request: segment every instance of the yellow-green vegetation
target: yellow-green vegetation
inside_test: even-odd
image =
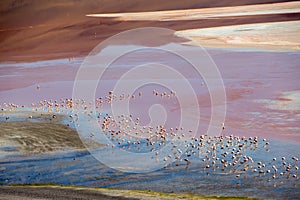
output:
[[[125,190],[121,189],[105,188],[95,188],[76,186],[68,185],[66,186],[62,185],[58,185],[50,183],[44,184],[36,184],[32,183],[34,184],[24,185],[10,185],[13,187],[26,187],[42,189],[43,188],[49,188],[70,189],[89,191],[97,191],[104,195],[116,197],[136,198],[139,199],[165,199],[163,200],[172,199],[177,199],[200,200],[232,200],[243,199],[252,200],[257,199],[259,198],[244,197],[222,196],[202,196],[195,194],[181,193],[183,194],[173,193],[169,193],[157,192],[149,190]]]

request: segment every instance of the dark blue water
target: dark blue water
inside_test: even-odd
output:
[[[40,183],[53,183],[67,185],[72,185],[96,187],[132,189],[147,189],[165,192],[188,193],[194,193],[202,195],[217,195],[246,196],[279,199],[297,199],[300,195],[300,183],[299,178],[292,177],[292,174],[298,174],[294,167],[289,173],[279,174],[285,171],[281,159],[282,155],[286,157],[285,162],[293,166],[295,163],[291,156],[299,153],[299,145],[295,143],[286,143],[278,141],[271,141],[268,149],[260,147],[254,151],[247,151],[248,156],[251,156],[254,161],[248,165],[257,168],[257,162],[261,162],[266,165],[262,169],[266,172],[261,174],[252,170],[243,171],[243,167],[239,165],[234,173],[234,166],[229,166],[223,170],[221,163],[216,163],[215,167],[206,168],[208,161],[203,161],[204,153],[200,159],[198,155],[189,156],[191,162],[188,166],[185,161],[177,161],[167,165],[165,168],[149,173],[136,174],[120,172],[107,167],[94,158],[88,151],[78,151],[53,153],[38,155],[22,155],[14,154],[0,159],[0,185]],[[272,168],[273,164],[277,166],[277,172],[278,176],[274,179],[272,178],[273,174]],[[267,169],[272,172],[266,173]],[[274,156],[277,160],[273,161]]]

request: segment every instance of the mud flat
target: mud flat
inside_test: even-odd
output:
[[[7,113],[6,115],[10,114],[10,119],[7,121],[0,120],[0,145],[1,143],[0,153],[5,155],[15,153],[30,154],[34,154],[47,153],[59,151],[64,151],[85,150],[84,142],[91,142],[93,141],[81,140],[76,130],[71,128],[64,123],[65,117],[64,115],[58,115],[43,113],[23,111],[24,112],[3,112],[2,110],[1,114]],[[101,147],[101,144],[95,144],[94,147]]]
[[[7,144],[13,146],[18,149],[19,147],[21,152],[26,153],[40,153],[51,152],[61,150],[68,148],[83,149],[84,147],[75,130],[70,129],[66,125],[58,124],[41,123],[25,122],[1,122],[0,124],[1,128],[0,133],[0,140],[2,145]]]

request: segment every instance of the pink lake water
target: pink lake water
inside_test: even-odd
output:
[[[0,161],[0,185],[38,183],[52,183],[79,186],[153,190],[162,192],[193,193],[204,195],[215,195],[244,196],[275,199],[294,199],[299,197],[299,178],[295,178],[285,175],[272,179],[272,173],[266,173],[262,175],[249,169],[247,173],[238,169],[239,178],[234,174],[226,173],[219,167],[215,172],[212,168],[206,169],[206,163],[202,161],[206,153],[189,157],[191,163],[188,167],[185,162],[175,162],[165,167],[146,173],[131,173],[120,171],[94,158],[97,151],[101,157],[119,161],[115,151],[110,146],[92,150],[55,152],[42,154],[23,154],[13,149],[9,146],[1,146]],[[209,49],[208,52],[221,73],[226,91],[226,102],[217,102],[217,107],[224,103],[227,108],[225,119],[225,128],[222,133],[226,135],[251,136],[259,136],[266,139],[271,145],[260,144],[258,149],[246,148],[243,155],[251,156],[254,161],[252,165],[257,167],[259,161],[266,164],[265,170],[272,169],[271,165],[277,165],[278,173],[287,171],[281,157],[286,157],[286,162],[294,166],[299,164],[291,160],[293,156],[299,157],[300,147],[300,89],[299,85],[300,71],[300,52],[282,52]],[[138,83],[139,86],[129,97],[129,109],[134,117],[139,117],[141,125],[147,125],[151,123],[162,123],[161,119],[166,115],[165,127],[178,127],[183,108],[192,111],[200,108],[200,116],[192,113],[186,117],[188,121],[199,121],[199,127],[195,134],[200,135],[206,133],[210,122],[212,105],[209,91],[205,79],[195,72],[188,63],[169,53],[148,49],[129,54],[120,58],[111,65],[99,82],[95,91],[90,87],[83,88],[86,93],[95,93],[95,97],[106,97],[119,80],[134,67],[149,62],[154,62],[167,65],[180,72],[189,82],[197,97],[198,105],[191,103],[190,98],[192,94],[184,90],[179,81],[168,74],[161,74],[161,70],[151,70],[146,73],[136,72],[135,76],[125,80],[125,84]],[[63,59],[32,62],[26,63],[0,63],[0,102],[1,108],[6,103],[11,103],[27,106],[45,100],[56,100],[69,98],[73,97],[74,82],[76,74],[85,58],[76,58],[71,60]],[[157,74],[162,76],[167,85],[159,85],[160,79],[151,80],[148,84],[140,84],[148,75],[152,77]],[[159,96],[164,92],[171,94],[168,85],[175,85],[178,94],[169,98]],[[10,113],[11,121],[25,120],[33,120],[16,113]],[[92,126],[85,126],[82,122],[78,128],[89,137]],[[112,112],[109,104],[105,104],[98,110],[103,114]],[[131,153],[136,150],[133,146],[121,145]],[[93,82],[94,75],[86,76],[86,82]],[[5,121],[6,113],[0,115],[0,122]],[[221,120],[217,123],[218,129],[222,129]],[[179,104],[179,93],[183,95],[181,104]],[[161,105],[164,109],[164,113],[156,106]],[[158,96],[153,95],[153,90],[159,92]],[[293,166],[292,174],[298,174]],[[218,155],[224,151],[218,148]],[[193,56],[197,57],[194,52],[190,52]],[[145,153],[149,147],[145,145]],[[277,161],[272,160],[277,157]]]
[[[254,51],[219,49],[209,49],[208,52],[220,71],[226,91],[226,104],[227,108],[224,135],[250,136],[257,135],[262,137],[295,141],[300,142],[300,61],[300,52],[292,52]],[[0,103],[14,103],[20,105],[29,105],[43,100],[72,98],[73,86],[77,71],[85,58],[62,59],[22,63],[0,63]],[[149,50],[139,51],[124,57],[113,63],[98,85],[95,95],[97,97],[104,97],[112,90],[117,80],[134,66],[153,61],[173,67],[186,77],[192,86],[197,96],[201,116],[190,116],[194,119],[199,119],[200,125],[196,135],[200,135],[206,132],[211,115],[211,108],[210,95],[202,77],[190,70],[188,64],[167,53]],[[169,88],[149,83],[138,88],[134,94],[136,96],[135,100],[130,100],[130,111],[136,116],[141,118],[141,122],[146,125],[150,122],[148,111],[152,104],[160,104],[164,106],[167,113],[167,126],[178,126],[178,120],[180,116],[180,106],[195,110],[195,105],[190,104],[188,93],[185,99],[185,105],[179,105],[175,97],[170,100],[154,96],[152,92],[155,88],[158,92],[169,92]],[[171,83],[177,82],[166,75],[166,79]],[[137,81],[141,75],[137,74],[135,79],[127,81]],[[102,109],[106,112],[109,108],[107,104]],[[138,91],[142,91],[142,96],[138,97]],[[40,89],[36,90],[39,84]]]

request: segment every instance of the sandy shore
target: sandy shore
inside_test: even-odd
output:
[[[171,42],[188,42],[188,37],[195,39],[197,43],[207,47],[230,47],[234,46],[267,49],[299,50],[299,43],[297,27],[299,27],[299,2],[283,2],[279,0],[262,0],[238,2],[228,1],[217,2],[197,1],[193,0],[188,2],[174,1],[157,2],[157,4],[144,1],[140,2],[135,0],[118,2],[118,6],[114,6],[115,1],[91,1],[89,5],[83,1],[73,2],[69,0],[60,1],[60,3],[45,3],[41,5],[36,1],[32,0],[26,2],[16,3],[2,2],[2,13],[0,21],[0,61],[25,61],[42,60],[83,56],[87,55],[95,46],[109,37],[126,30],[143,27],[160,27],[169,28],[175,31],[179,31],[177,35],[173,33],[153,42],[157,45],[162,45]],[[274,27],[278,26],[277,22],[287,22],[292,21],[296,23],[287,27],[274,30],[259,30],[258,36],[253,35],[251,30],[246,27],[246,31],[238,31],[241,38],[219,37],[219,27],[236,26],[238,30],[240,25],[254,25],[260,28],[263,24],[274,22]],[[213,28],[209,35],[201,35],[202,30],[207,33],[206,28]],[[190,30],[197,30],[196,36],[190,34]],[[257,44],[265,41],[266,36],[269,43],[261,45]],[[42,16],[36,19],[35,15]],[[140,41],[135,41],[137,45]]]
[[[149,200],[160,199],[164,200],[179,199],[207,200],[213,200],[222,199],[226,200],[243,199],[255,199],[257,198],[237,197],[229,197],[207,196],[201,196],[193,194],[180,194],[162,193],[150,191],[126,190],[109,189],[97,188],[75,187],[61,186],[44,186],[20,186],[4,187],[0,187],[0,199],[22,200],[26,200],[33,199],[31,200],[53,199],[91,199],[109,200],[112,199],[120,200],[133,199]]]

